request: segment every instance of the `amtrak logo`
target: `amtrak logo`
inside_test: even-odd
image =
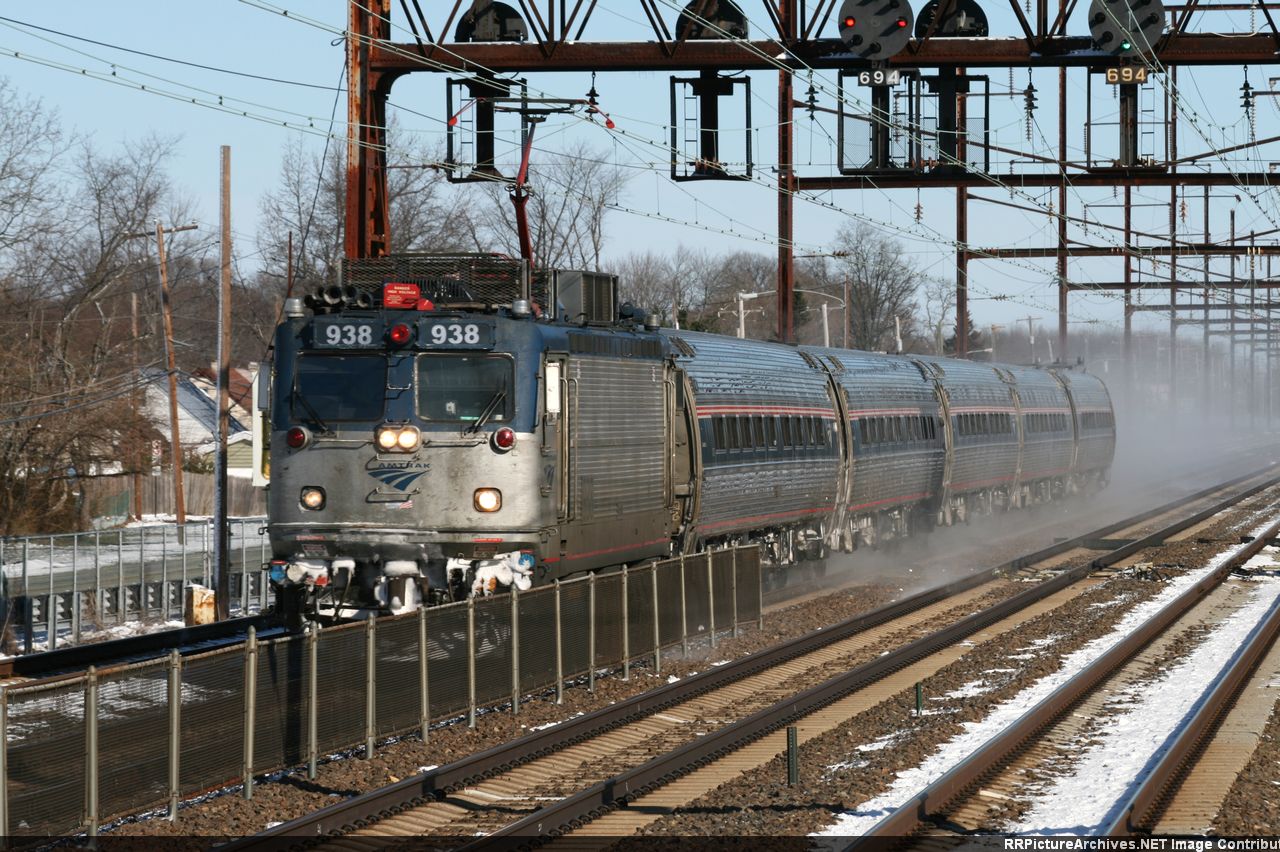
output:
[[[383,464],[377,467],[365,470],[369,475],[386,485],[400,491],[406,491],[421,477],[430,470],[430,464],[411,462],[398,464]]]

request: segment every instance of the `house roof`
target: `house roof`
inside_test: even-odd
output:
[[[205,443],[217,433],[217,406],[215,401],[202,391],[187,375],[179,373],[177,385],[177,400],[181,420],[185,422],[182,436],[184,445]],[[166,371],[156,368],[145,368],[142,375],[149,381],[147,392],[149,396],[167,397]],[[167,404],[166,400],[162,416],[156,417],[155,406],[151,406],[150,416],[159,428],[167,429]],[[229,419],[228,435],[247,431],[246,427],[232,415]],[[193,434],[189,434],[192,425],[198,427]]]

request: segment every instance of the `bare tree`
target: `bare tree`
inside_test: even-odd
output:
[[[66,153],[67,139],[58,122],[56,114],[46,110],[38,100],[25,98],[15,90],[6,78],[0,78],[0,250],[10,251],[60,219],[59,189],[52,175],[54,164]]]
[[[528,182],[531,195],[527,202],[528,219],[535,267],[599,269],[604,242],[604,225],[607,212],[625,185],[626,177],[622,170],[609,163],[604,154],[580,143],[555,156],[536,160],[530,165]],[[497,250],[513,256],[520,256],[519,237],[507,181],[473,184],[475,204],[467,204],[470,239],[477,251]]]
[[[0,352],[0,529],[7,533],[73,527],[78,519],[77,487],[82,479],[133,464],[145,426],[134,414],[129,396],[136,387],[135,350],[145,363],[155,355],[154,342],[133,334],[129,297],[152,293],[156,272],[141,243],[129,235],[150,230],[154,222],[184,212],[164,171],[172,142],[154,138],[128,144],[120,154],[104,155],[86,143],[54,163],[66,177],[67,216],[44,224],[38,234],[18,245],[12,256],[14,266],[0,301],[0,316],[24,329],[22,335],[5,335]],[[174,246],[180,256],[184,250],[180,240]]]
[[[345,152],[333,145],[319,152],[305,147],[300,138],[295,138],[284,148],[278,185],[263,195],[259,206],[262,214],[257,243],[264,256],[263,267],[280,283],[286,270],[289,233],[293,235],[293,271],[299,288],[311,289],[334,280],[338,261],[343,256],[346,201],[346,175]],[[451,192],[442,172],[436,166],[441,158],[438,152],[409,134],[401,134],[393,121],[389,127],[387,182],[391,251],[457,251],[465,245],[469,235],[459,211],[457,193]]]
[[[875,351],[895,351],[899,323],[903,339],[912,336],[916,313],[915,297],[925,277],[904,253],[900,244],[863,222],[843,225],[835,239],[841,255],[830,260],[822,259],[808,268],[815,289],[839,297],[846,281],[849,286],[851,303],[848,307],[851,348]]]
[[[945,351],[944,336],[947,330],[949,320],[955,308],[955,285],[940,278],[930,278],[925,281],[922,289],[923,299],[921,308],[925,328],[928,333],[929,345],[935,355],[943,355]]]

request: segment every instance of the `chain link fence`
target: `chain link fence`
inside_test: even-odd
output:
[[[521,694],[554,689],[559,700],[566,682],[593,683],[599,669],[621,667],[625,678],[636,659],[647,659],[659,673],[664,652],[703,636],[713,647],[719,636],[761,619],[762,579],[758,548],[753,546],[704,553],[558,583],[522,593],[481,598],[392,617],[259,642],[253,635],[245,645],[182,658],[176,651],[167,658],[66,679],[11,686],[0,693],[0,836],[55,836],[91,832],[115,816],[167,804],[174,819],[183,796],[242,782],[245,796],[253,795],[253,775],[305,763],[313,777],[318,761],[332,752],[361,747],[371,757],[380,738],[416,731],[428,739],[430,724],[464,715],[472,726],[482,706],[507,703],[518,713]]]

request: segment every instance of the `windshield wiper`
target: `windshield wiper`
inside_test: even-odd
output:
[[[505,398],[506,394],[505,389],[499,389],[491,399],[482,412],[480,416],[465,432],[471,433],[477,432],[482,428]]]
[[[295,384],[292,393],[293,398],[300,401],[312,419],[315,426],[319,428],[321,432],[329,432],[328,428],[316,411],[303,394],[299,392]]]

